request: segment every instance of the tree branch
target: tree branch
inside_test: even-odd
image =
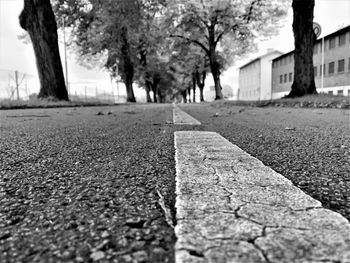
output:
[[[180,35],[175,35],[171,34],[170,37],[176,37],[184,39],[195,44],[199,46],[205,51],[208,56],[209,54],[209,50],[208,48],[204,46],[204,44],[197,40],[193,39],[191,39],[187,37]]]
[[[252,4],[250,5],[248,13],[244,16],[247,20],[247,23],[249,23],[251,19],[253,11],[255,5],[257,5],[262,1],[260,0],[254,0],[250,3]]]
[[[223,36],[224,35],[230,31],[232,30],[232,31],[236,30],[237,27],[238,29],[238,24],[236,24],[231,27],[227,29],[222,31],[217,37],[215,41],[215,47],[219,41],[220,41]]]

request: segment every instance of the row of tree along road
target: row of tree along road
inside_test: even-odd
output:
[[[34,49],[41,86],[39,98],[52,97],[61,100],[69,100],[60,59],[57,38],[57,28],[65,26],[70,33],[69,47],[78,54],[80,63],[87,66],[101,66],[107,68],[113,78],[120,76],[126,87],[127,102],[136,102],[132,85],[136,83],[145,89],[147,102],[165,102],[181,96],[185,97],[188,90],[200,87],[200,101],[204,101],[203,90],[207,73],[211,73],[215,86],[215,99],[223,99],[219,75],[238,58],[255,49],[255,39],[262,37],[270,37],[278,33],[278,23],[286,16],[291,0],[157,0],[52,0],[24,0],[24,7],[19,19],[21,27],[28,32]],[[295,74],[290,96],[299,96],[316,92],[313,80],[312,49],[315,38],[312,28],[313,18],[314,0],[293,0],[292,6],[294,11],[293,30],[295,37]],[[150,95],[152,90],[153,99]]]

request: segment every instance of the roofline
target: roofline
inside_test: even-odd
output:
[[[250,61],[239,67],[239,69],[241,69],[263,58],[264,57],[265,57],[274,53],[278,53],[282,54],[284,53],[278,50],[273,50],[275,51],[272,51],[263,55],[260,56]]]
[[[344,27],[330,34],[318,39],[317,40],[315,44],[321,43],[322,39],[326,39],[325,40],[333,37],[333,36],[348,32],[349,30],[350,32],[350,25],[345,27]],[[295,52],[294,51],[294,50],[291,51],[282,55],[278,57],[273,59],[273,61],[278,60],[287,56]]]

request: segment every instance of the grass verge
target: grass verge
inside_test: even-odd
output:
[[[216,103],[219,107],[221,104],[228,105],[244,106],[259,107],[266,107],[270,106],[275,107],[284,107],[307,108],[331,108],[346,109],[350,109],[350,97],[348,97],[337,95],[321,94],[316,95],[309,95],[301,97],[293,98],[283,98],[274,100],[260,101],[222,101],[214,102],[214,106]]]
[[[102,106],[107,106],[114,105],[114,103],[110,102],[103,102],[95,100],[85,101],[57,101],[50,99],[35,99],[27,101],[21,100],[11,100],[5,99],[7,100],[0,100],[0,110],[17,109],[40,108],[47,108],[70,107],[79,107]]]

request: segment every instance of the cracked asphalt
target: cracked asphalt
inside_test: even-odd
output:
[[[263,162],[266,166],[270,167],[290,180],[295,185],[312,197],[321,202],[324,207],[339,213],[350,221],[350,111],[346,109],[279,108],[271,107],[261,108],[233,106],[228,104],[194,104],[180,105],[180,108],[201,122],[202,126],[195,126],[189,129],[217,132],[232,143]]]
[[[348,262],[350,246],[350,223],[339,214],[323,208],[319,202],[304,193],[283,176],[277,173],[226,140],[217,133],[196,131],[175,132],[176,163],[177,175],[176,194],[177,225],[175,230],[177,234],[176,253],[176,263],[187,262],[197,263],[208,262],[287,262]]]
[[[0,262],[174,262],[174,251],[175,235],[160,204],[158,191],[164,198],[166,206],[170,208],[174,220],[175,185],[174,130],[198,130],[215,131],[288,178],[305,192],[321,202],[323,206],[337,212],[350,220],[349,110],[327,109],[262,108],[218,106],[214,104],[179,105],[183,109],[201,122],[201,126],[176,126],[169,124],[172,120],[172,105],[130,105],[107,107],[15,110],[1,111],[0,166]]]

